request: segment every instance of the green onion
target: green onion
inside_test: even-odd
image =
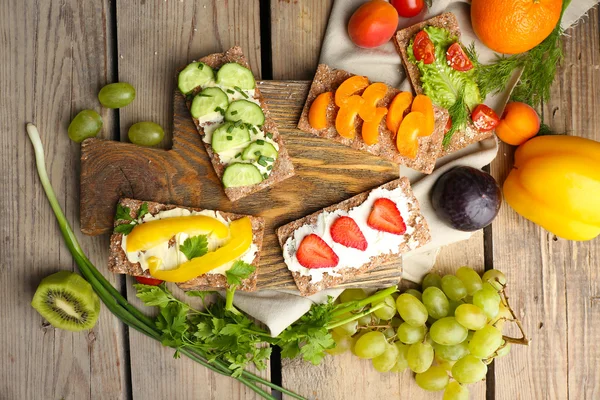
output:
[[[267,168],[268,171],[271,171],[273,167],[271,166],[273,165],[269,165]]]
[[[235,115],[239,112],[237,110],[233,110],[231,113],[231,115]]]
[[[258,164],[264,167],[268,166],[267,165],[267,162],[265,157],[261,155],[258,160]]]
[[[267,138],[272,139],[273,138],[273,134],[271,133],[267,133],[266,136]]]
[[[268,178],[268,174],[267,173],[263,173],[263,178],[266,179]]]
[[[96,268],[87,257],[81,248],[58,202],[55,194],[47,175],[43,146],[37,128],[32,124],[27,124],[27,132],[30,140],[34,147],[37,170],[41,182],[51,207],[55,215],[66,244],[76,263],[81,274],[92,286],[102,301],[113,314],[128,326],[160,342],[161,338],[161,332],[156,326],[153,321],[126,300],[120,293]],[[265,380],[245,370],[241,375],[233,378],[244,384],[265,399],[275,400],[275,398],[264,390],[256,385],[256,383],[267,386],[299,400],[305,400],[305,398]],[[209,362],[200,349],[189,347],[184,345],[178,349],[180,353],[211,370],[220,374],[228,376],[233,375],[229,363],[221,359],[217,358]]]
[[[226,136],[226,138],[229,142],[230,141],[233,139],[232,136]]]
[[[261,152],[259,151],[255,151],[254,154],[255,155],[258,157],[262,156],[261,155]]]
[[[231,133],[235,127],[234,125],[230,125],[227,129],[226,131],[227,133]]]
[[[203,97],[213,97],[213,96],[208,94],[202,93],[200,93],[196,96]]]
[[[235,155],[235,158],[239,158],[243,155],[240,153],[239,153]]]
[[[246,98],[249,98],[248,94],[245,93],[240,87],[236,86],[234,86],[234,89],[240,93]]]
[[[230,94],[236,93],[234,91],[230,89],[226,89],[226,92]]]
[[[224,116],[226,112],[223,108],[219,107],[217,107],[216,106],[215,111],[221,112],[220,113]]]
[[[201,61],[198,66],[198,67],[201,71],[204,67],[204,65]]]
[[[265,140],[259,139],[255,141],[257,142],[256,143],[259,145],[264,145],[265,142],[263,141]]]

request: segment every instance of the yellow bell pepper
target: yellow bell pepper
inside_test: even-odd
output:
[[[520,146],[515,153],[515,165],[504,183],[504,196],[509,205],[519,214],[558,236],[570,240],[584,241],[593,239],[600,234],[600,142],[573,136],[554,135],[537,137]]]
[[[183,263],[175,269],[169,270],[164,270],[158,269],[162,262],[149,262],[148,265],[151,276],[157,279],[170,282],[184,282],[195,278],[225,264],[233,261],[242,256],[250,247],[253,241],[253,234],[251,220],[246,217],[230,222],[229,229],[231,233],[230,240],[223,246],[211,252]]]

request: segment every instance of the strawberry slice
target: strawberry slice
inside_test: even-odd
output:
[[[356,222],[351,217],[341,216],[333,223],[330,229],[330,233],[333,241],[342,245],[364,251],[367,249],[368,244],[362,232]]]
[[[309,269],[324,268],[331,268],[337,266],[339,258],[327,243],[318,236],[314,234],[308,234],[302,241],[296,252],[296,257],[301,265]]]
[[[402,217],[396,205],[392,200],[385,198],[380,198],[375,201],[367,222],[368,226],[376,230],[382,231],[398,235],[403,235],[406,231],[406,226]]]

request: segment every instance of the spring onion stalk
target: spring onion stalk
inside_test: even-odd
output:
[[[339,305],[343,306],[335,310],[332,314],[334,318],[355,310],[360,309],[369,304],[376,303],[382,300],[386,297],[394,293],[398,290],[396,286],[391,287],[386,289],[378,292],[366,298],[359,301],[349,302]]]
[[[152,320],[146,316],[138,309],[126,300],[97,269],[87,257],[81,248],[74,233],[65,216],[57,200],[47,174],[43,146],[37,128],[32,124],[27,124],[27,130],[28,136],[34,147],[37,170],[39,177],[49,202],[54,213],[67,246],[77,264],[79,271],[90,284],[108,309],[118,318],[128,326],[160,342],[161,332],[157,328]],[[300,400],[306,399],[298,395],[245,370],[240,377],[232,377],[244,384],[265,399],[275,400],[275,398],[256,384],[261,384]],[[231,376],[232,372],[225,361],[217,359],[210,362],[197,350],[185,347],[178,349],[179,353],[219,374]]]

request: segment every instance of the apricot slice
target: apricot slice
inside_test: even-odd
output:
[[[377,117],[376,108],[378,102],[385,97],[388,89],[386,84],[380,83],[373,83],[366,88],[362,95],[363,99],[366,101],[359,112],[359,115],[363,120],[368,121],[375,119]]]
[[[342,107],[349,99],[352,96],[358,92],[365,89],[369,84],[368,78],[364,76],[352,76],[344,81],[337,89],[335,92],[335,103],[338,107]]]
[[[389,106],[389,110],[387,114],[386,123],[387,128],[391,131],[395,138],[397,133],[400,125],[404,117],[404,113],[409,109],[413,100],[413,95],[409,92],[399,92],[395,97]]]
[[[412,104],[411,111],[415,112],[419,112],[423,114],[425,118],[425,125],[421,132],[419,136],[429,136],[433,133],[435,125],[434,111],[431,99],[425,95],[417,95],[414,99]]]
[[[421,134],[422,130],[426,123],[424,114],[417,112],[410,112],[402,121],[398,130],[396,141],[397,148],[400,154],[411,159],[415,159],[418,152],[419,143],[418,142],[418,138]]]
[[[355,120],[361,108],[365,101],[361,96],[353,95],[348,98],[344,105],[340,108],[336,118],[336,122],[335,123],[337,132],[343,137],[349,139],[354,139],[356,133]]]
[[[309,123],[314,129],[321,130],[327,128],[328,124],[327,117],[327,110],[330,104],[332,104],[333,96],[333,92],[324,92],[319,95],[313,102],[309,110],[308,119]]]
[[[379,128],[382,120],[384,116],[388,113],[388,109],[384,107],[377,107],[375,113],[376,114],[375,118],[368,120],[363,123],[362,130],[362,137],[364,142],[369,146],[378,143]]]

